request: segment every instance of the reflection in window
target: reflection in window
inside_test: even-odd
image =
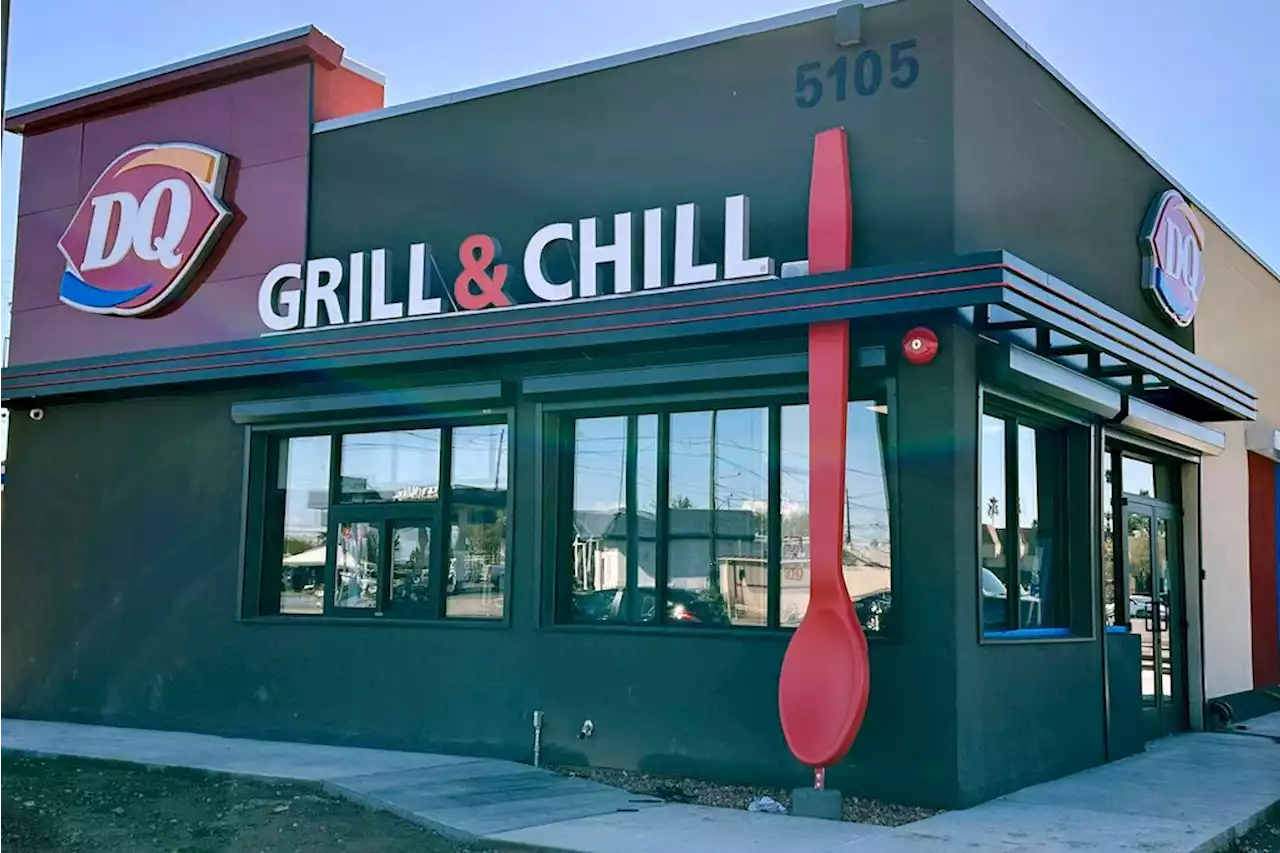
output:
[[[667,555],[668,567],[668,589],[665,604],[672,609],[675,621],[726,623],[728,619],[720,593],[712,546],[711,486],[713,474],[712,453],[713,412],[680,412],[670,416],[669,441],[670,458]],[[708,619],[698,618],[704,610]]]
[[[246,590],[246,614],[393,615],[399,618],[451,617],[497,619],[504,616],[507,580],[507,525],[509,436],[507,424],[479,424],[436,428],[253,439],[254,453],[266,451],[269,479],[257,493],[268,520],[256,545],[261,562],[247,566],[246,577],[258,580],[257,590]]]
[[[979,521],[983,630],[1002,630],[1010,628],[1007,594],[1006,524],[1005,519],[1006,459],[1006,420],[983,414],[981,422],[980,473],[980,516]]]
[[[1139,637],[1141,658],[1143,705],[1153,707],[1157,705],[1155,663],[1156,658],[1155,619],[1159,609],[1157,593],[1153,580],[1151,515],[1129,511],[1126,515],[1126,545],[1129,587],[1129,616],[1133,632]]]
[[[885,631],[892,605],[889,505],[885,467],[888,406],[881,402],[864,400],[849,402],[846,447],[845,522],[842,570],[855,610],[866,631]],[[809,531],[809,455],[808,406],[783,406],[781,413],[781,564],[780,625],[797,627],[808,608],[810,580]]]
[[[1061,431],[1034,428],[1020,423],[1018,427],[1019,515],[1020,550],[1018,578],[1022,594],[1021,627],[1061,627],[1066,625],[1065,585],[1059,576],[1063,566],[1063,540],[1056,515],[1061,508],[1055,500],[1060,493],[1059,485],[1064,479],[1065,437]]]
[[[346,434],[341,443],[341,494],[343,502],[392,502],[434,500],[438,498],[440,458],[440,429]]]
[[[636,586],[639,597],[634,618],[642,622],[652,622],[656,620],[657,527],[658,445],[658,415],[648,414],[637,417],[635,494],[636,558]]]
[[[503,616],[507,579],[507,463],[508,443],[507,426],[503,424],[455,428],[452,432],[451,514],[449,548],[449,573],[446,583],[446,617],[498,619]]]
[[[572,487],[572,621],[609,621],[625,618],[621,597],[626,584],[626,549],[627,545],[626,504],[627,417],[607,417],[576,420],[574,424],[574,441]]]
[[[712,487],[714,511],[711,515],[711,526],[713,570],[701,596],[717,613],[724,611],[731,624],[766,626],[768,618],[767,516],[768,512],[768,409],[760,408],[718,411],[714,413],[714,457]],[[700,602],[684,603],[669,591],[668,601],[673,613],[684,613],[689,608],[696,609]]]
[[[984,413],[981,424],[979,520],[983,625],[985,631],[1068,627],[1065,525],[1066,430],[1022,422],[1018,416],[998,417]],[[1003,504],[1007,495],[1013,495],[1013,510]],[[1014,456],[1008,456],[1012,439]]]
[[[335,571],[334,606],[340,608],[376,609],[378,605],[378,571],[380,552],[380,531],[376,525],[360,522],[339,524],[335,558]]]
[[[1178,481],[1181,473],[1178,465],[1165,462],[1154,462],[1121,454],[1121,468],[1122,492],[1175,503],[1179,501],[1179,488]]]
[[[283,506],[283,553],[280,576],[280,614],[320,614],[324,610],[327,512],[328,504],[330,439],[326,436],[300,436],[279,440],[276,488]]]
[[[1122,620],[1122,614],[1118,613],[1115,605],[1116,599],[1116,561],[1114,531],[1113,482],[1115,463],[1115,453],[1107,452],[1104,456],[1104,474],[1102,480],[1101,508],[1102,518],[1102,548],[1101,558],[1102,590],[1104,610],[1104,625],[1114,625]]]
[[[571,466],[572,510],[561,559],[572,566],[571,607],[562,617],[579,622],[633,621],[688,626],[796,626],[804,615],[809,596],[808,463],[808,410],[806,405],[774,406],[579,419],[571,422],[575,445]],[[866,400],[850,404],[848,447],[844,576],[861,620],[869,631],[886,630],[891,603],[889,507],[885,462],[887,405]],[[769,539],[774,524],[783,534],[776,550]],[[780,611],[770,614],[771,597],[780,602]],[[780,486],[770,485],[780,468]],[[636,505],[628,512],[628,495]]]
[[[1155,467],[1151,462],[1137,459],[1127,456],[1121,456],[1122,488],[1127,493],[1152,497],[1156,497]]]
[[[432,528],[428,522],[406,522],[392,523],[391,583],[389,593],[389,607],[394,608],[398,605],[425,605],[430,595],[431,574],[430,570],[432,535]]]

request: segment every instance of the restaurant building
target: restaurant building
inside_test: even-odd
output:
[[[10,111],[5,128],[23,135],[11,351],[1,390],[12,417],[3,542],[3,715],[532,760],[536,720],[543,761],[762,783],[805,784],[811,773],[789,750],[779,716],[779,670],[811,600],[811,553],[828,544],[867,640],[871,691],[859,737],[828,777],[847,792],[955,807],[1130,754],[1168,733],[1227,724],[1273,708],[1280,679],[1277,579],[1280,279],[977,0],[899,0],[818,9],[417,103],[384,107],[382,79],[308,27]]]

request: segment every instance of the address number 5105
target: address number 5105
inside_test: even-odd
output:
[[[821,102],[825,94],[824,80],[829,83],[837,101],[843,102],[847,99],[851,82],[853,91],[860,97],[872,97],[881,87],[886,75],[885,64],[879,50],[869,49],[863,51],[850,63],[848,54],[843,54],[828,65],[824,74],[821,60],[804,63],[796,67],[795,102],[800,108],[813,108]],[[890,85],[900,89],[910,88],[917,80],[920,72],[919,59],[913,54],[918,42],[914,38],[890,45],[887,74]]]

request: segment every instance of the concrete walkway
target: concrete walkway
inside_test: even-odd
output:
[[[486,759],[223,738],[214,736],[16,720],[0,721],[0,748],[39,754],[70,755],[318,783],[328,791],[405,818],[457,838],[483,838],[591,853],[687,853],[784,850],[805,853],[927,853],[935,851],[1066,851],[1097,850],[1184,853],[1221,850],[1280,804],[1280,717],[1280,713],[1249,722],[1236,733],[1184,735],[1156,742],[1143,754],[1011,794],[968,810],[950,812],[895,829],[667,803],[581,779],[567,778],[516,763]]]

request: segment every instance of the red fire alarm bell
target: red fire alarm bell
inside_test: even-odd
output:
[[[936,357],[939,347],[937,335],[929,328],[921,326],[912,329],[903,337],[902,350],[904,356],[911,364],[920,365],[928,364]]]

